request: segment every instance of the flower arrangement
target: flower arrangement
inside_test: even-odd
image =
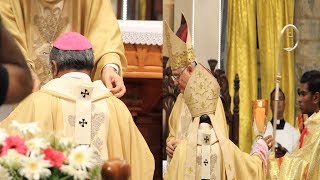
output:
[[[2,129],[0,129],[0,180],[5,179],[11,180],[28,179],[68,180],[75,179],[99,179],[100,175],[100,166],[97,153],[91,148],[87,146],[77,146],[72,140],[65,138],[59,138],[55,135],[50,135],[46,138],[40,138],[36,137],[28,139],[23,138],[29,134],[34,135],[40,131],[36,122],[30,123],[24,123],[24,124],[13,121],[11,126],[17,130],[23,136],[15,135],[9,135]]]

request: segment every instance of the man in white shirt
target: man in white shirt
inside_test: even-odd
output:
[[[290,153],[291,153],[297,148],[300,136],[300,133],[293,126],[286,122],[283,116],[285,108],[285,96],[282,90],[280,88],[279,91],[279,96],[277,118],[278,116],[276,131],[276,141],[278,146],[277,151],[286,151]],[[264,136],[271,135],[273,134],[273,119],[271,119],[271,121],[267,123],[267,128]],[[270,97],[270,105],[272,113],[273,115],[274,113],[275,93],[275,89],[271,92]],[[286,153],[284,152],[279,152],[279,153],[284,155]]]

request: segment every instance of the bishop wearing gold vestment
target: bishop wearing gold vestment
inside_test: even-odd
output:
[[[196,64],[194,50],[188,40],[190,36],[188,32],[186,41],[184,41],[174,34],[166,23],[165,28],[170,63],[175,82],[183,96],[184,102],[190,113],[192,118],[184,138],[179,142],[173,153],[173,157],[168,167],[164,179],[175,180],[216,179],[265,179],[266,175],[266,160],[268,148],[265,141],[261,139],[257,141],[251,154],[244,153],[227,138],[227,127],[220,97],[220,88],[218,82],[208,70],[200,64]],[[171,119],[171,123],[179,124],[182,119]],[[201,118],[207,119],[207,123],[200,123]]]
[[[114,96],[104,85],[100,80],[92,82],[89,75],[94,65],[93,60],[94,58],[91,44],[85,37],[78,33],[72,32],[64,34],[53,43],[53,48],[50,54],[54,79],[45,84],[40,90],[32,94],[22,101],[8,117],[1,122],[1,127],[6,128],[9,132],[14,133],[9,126],[13,120],[24,123],[33,122],[37,122],[42,130],[48,132],[54,132],[61,136],[74,139],[75,143],[89,145],[97,151],[102,161],[112,158],[118,158],[126,160],[131,168],[131,179],[138,180],[148,180],[152,179],[155,166],[153,156],[145,140],[136,126],[128,109],[123,102]]]

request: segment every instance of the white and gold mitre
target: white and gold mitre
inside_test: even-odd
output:
[[[164,27],[165,34],[167,42],[167,46],[169,55],[169,61],[171,69],[176,69],[181,68],[186,66],[190,63],[194,61],[195,61],[195,55],[194,50],[192,47],[192,43],[188,27],[186,24],[187,32],[187,37],[185,41],[184,41],[180,38],[173,32],[165,20],[164,22],[165,26]],[[183,15],[182,18],[184,18]]]
[[[184,94],[184,98],[187,105],[191,113],[192,117],[196,117],[205,114],[215,114],[216,109],[218,101],[220,94],[220,87],[216,79],[202,64],[198,64],[193,71],[185,89]]]

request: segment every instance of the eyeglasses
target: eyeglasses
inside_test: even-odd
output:
[[[177,75],[172,75],[171,77],[173,81],[178,81],[180,77],[183,72],[187,67],[187,66]]]

